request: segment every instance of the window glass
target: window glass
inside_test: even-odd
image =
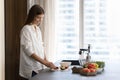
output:
[[[56,44],[56,58],[57,60],[62,59],[76,59],[78,57],[79,43],[79,0],[55,0],[56,2],[55,23],[55,33],[56,31],[55,35],[56,34],[55,38]]]
[[[82,45],[84,47],[82,48],[87,48],[88,44],[91,44],[91,51],[90,53],[93,59],[98,59],[105,58],[103,59],[112,58],[120,58],[120,19],[120,10],[116,9],[120,7],[119,2],[120,1],[108,0],[82,0],[83,2],[83,9],[79,8],[81,7],[80,4],[82,3],[78,2],[81,0],[54,0],[56,1],[55,16],[55,32],[56,53],[56,59],[77,59],[79,58],[79,54],[78,54],[80,46],[78,45]],[[83,14],[83,21],[80,21],[80,15],[78,14]],[[80,34],[79,34],[80,29],[83,29],[83,34]],[[83,44],[82,42],[81,44],[79,39],[83,39]],[[80,23],[83,22],[83,26],[80,26]],[[83,12],[84,13],[79,13],[79,12]],[[80,35],[81,35],[83,36],[81,37]]]

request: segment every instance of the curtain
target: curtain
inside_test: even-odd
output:
[[[54,15],[55,11],[54,13],[55,9],[54,11],[54,1],[56,0],[27,0],[27,10],[29,10],[31,6],[35,4],[39,4],[40,6],[44,8],[45,12],[45,17],[43,22],[40,26],[42,33],[43,39],[45,50],[46,56],[48,60],[53,61],[54,61],[54,56],[55,52],[54,48],[55,49],[54,47],[55,43],[54,45],[55,38],[54,37],[55,33],[54,35],[55,31],[55,29],[54,22],[55,20]]]

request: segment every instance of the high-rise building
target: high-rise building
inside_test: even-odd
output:
[[[56,21],[55,19],[56,23],[56,30],[55,28],[56,32],[56,54],[59,55],[57,59],[61,58],[65,59],[68,58],[66,59],[71,59],[72,57],[70,56],[73,56],[73,58],[76,58],[78,54],[79,46],[79,0],[56,0]]]
[[[84,0],[84,5],[83,3],[84,7],[84,22],[83,20],[84,24],[84,44],[89,44],[87,43],[91,44],[92,47],[93,45],[92,49],[92,53],[97,54],[107,54],[109,53],[108,48],[108,43],[107,45],[108,39],[107,29],[106,20],[106,0]]]
[[[56,11],[55,15],[56,19],[55,25],[56,29],[56,51],[57,59],[77,59],[79,55],[78,56],[78,52],[81,44],[84,47],[82,48],[87,48],[87,44],[91,44],[91,54],[93,54],[93,56],[97,55],[104,57],[105,57],[106,54],[107,56],[114,55],[114,56],[120,54],[120,35],[118,34],[119,32],[119,25],[120,25],[118,21],[112,21],[112,19],[117,20],[117,17],[119,17],[118,13],[117,15],[118,10],[111,9],[114,8],[117,3],[118,6],[117,2],[112,3],[107,0],[56,0],[56,6],[55,11]],[[82,18],[84,19],[80,19],[81,15],[79,14],[82,14]],[[80,32],[81,28],[83,32],[80,34]],[[83,43],[80,42],[80,39],[82,39]],[[113,29],[117,30],[113,33]],[[80,23],[84,24],[81,27]],[[81,37],[80,35],[81,35],[83,36]],[[115,15],[110,15],[113,14]],[[116,12],[113,12],[114,11]],[[81,20],[83,21],[80,21]]]

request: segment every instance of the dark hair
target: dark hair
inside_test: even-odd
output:
[[[33,5],[29,11],[25,24],[29,24],[33,21],[34,17],[38,15],[43,14],[45,13],[43,8],[41,6],[37,5]]]

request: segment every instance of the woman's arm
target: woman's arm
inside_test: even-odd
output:
[[[50,67],[52,69],[56,69],[56,67],[53,63],[48,61],[49,60],[45,60],[41,58],[34,53],[31,55],[32,58],[41,63],[48,67]]]

